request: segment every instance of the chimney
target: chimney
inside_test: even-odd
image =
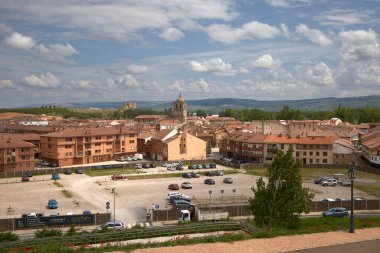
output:
[[[11,139],[12,138],[8,138],[7,141],[7,143],[10,143]]]

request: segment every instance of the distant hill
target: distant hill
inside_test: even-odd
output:
[[[195,110],[200,109],[211,112],[216,112],[230,108],[232,109],[255,108],[262,109],[268,111],[280,111],[282,107],[286,105],[294,109],[297,109],[303,111],[315,111],[332,110],[339,106],[351,108],[370,107],[380,108],[380,95],[372,95],[372,96],[338,98],[331,97],[316,99],[294,100],[264,101],[249,99],[225,98],[194,100],[186,100],[190,110]],[[58,106],[76,108],[103,108],[101,109],[119,108],[124,101],[118,102],[89,102],[77,103],[55,104]],[[149,108],[158,110],[162,110],[165,108],[171,108],[173,101],[133,101],[137,103],[137,108]]]

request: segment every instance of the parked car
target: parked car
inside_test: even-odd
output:
[[[194,169],[201,169],[201,166],[199,165],[194,165]]]
[[[123,157],[119,157],[121,158],[117,158],[116,161],[123,162],[127,161],[127,159]]]
[[[229,177],[223,179],[223,183],[232,184],[233,183],[233,179]]]
[[[182,176],[184,178],[192,178],[192,175],[189,173],[183,173]]]
[[[66,169],[64,172],[64,174],[69,175],[73,174],[72,173],[71,169]]]
[[[90,215],[93,213],[89,210],[85,210],[81,213],[84,215]]]
[[[184,182],[181,184],[181,188],[186,189],[192,189],[192,184],[189,182]]]
[[[191,177],[195,178],[199,178],[200,176],[201,175],[197,172],[192,172],[190,173]]]
[[[125,176],[118,174],[114,175],[112,175],[111,178],[113,180],[125,179]]]
[[[60,177],[58,173],[53,173],[52,176],[52,180],[56,180],[60,179]]]
[[[43,162],[40,164],[43,166],[49,166],[49,162],[45,162],[47,161]]]
[[[206,176],[215,176],[216,174],[215,175],[214,171],[207,171],[206,174]]]
[[[179,190],[179,188],[178,184],[170,184],[168,187],[169,190]]]
[[[214,185],[215,184],[215,180],[213,179],[208,179],[204,180],[204,183],[210,185]]]
[[[76,170],[76,174],[83,174],[84,172],[85,171],[81,168],[77,168]]]
[[[138,169],[142,169],[142,164],[138,163],[136,165],[135,163],[135,168]]]
[[[316,184],[320,184],[323,180],[324,181],[328,179],[328,177],[321,177],[319,178],[314,180],[315,185]]]
[[[351,186],[351,180],[343,180],[341,183],[342,186]]]
[[[205,164],[201,164],[201,166],[204,170],[205,169],[209,167]]]
[[[214,175],[218,176],[222,176],[225,174],[223,173],[225,172],[218,170],[214,172]]]
[[[144,163],[143,165],[142,163],[142,168],[150,168],[150,165],[146,163]]]
[[[188,196],[181,194],[177,195],[170,196],[169,201],[171,204],[178,200],[182,200],[190,202],[190,198]]]
[[[336,207],[338,208],[332,208],[327,211],[322,212],[323,217],[331,216],[334,217],[341,217],[348,216],[348,212],[346,208],[340,207]]]
[[[26,175],[29,177],[33,177],[33,175],[32,171],[26,171],[25,174]]]
[[[196,206],[190,202],[183,200],[177,200],[173,202],[173,207],[179,209],[184,209],[193,208]]]
[[[49,199],[48,204],[48,208],[51,209],[57,209],[58,207],[58,201],[57,203],[56,199]]]
[[[190,197],[184,194],[177,192],[169,192],[167,195],[167,200],[170,200],[170,197],[177,195],[181,196],[183,199],[187,199],[190,200]]]
[[[188,169],[193,170],[196,168],[192,165],[190,165],[189,164]]]
[[[153,163],[152,163],[148,165],[150,166],[148,167],[152,168],[156,168],[156,165]]]
[[[335,199],[329,198],[324,198],[319,201],[333,202],[335,201]]]
[[[175,167],[171,166],[167,166],[167,168],[166,166],[167,170],[171,171],[175,171],[177,169]]]
[[[346,201],[346,199],[344,198],[339,197],[334,200],[336,201],[340,201],[338,202]]]
[[[335,186],[333,187],[337,186],[337,181],[338,180],[334,179],[329,178],[329,179],[322,181],[321,184],[323,186]]]
[[[110,229],[121,230],[125,228],[125,226],[123,222],[118,220],[114,220],[116,221],[110,221],[105,224],[104,224],[100,226],[96,227],[96,230],[100,231],[101,230],[108,229],[106,230]]]
[[[178,165],[174,168],[177,170],[181,170],[180,171],[184,170],[184,167],[182,165]]]
[[[209,166],[209,168],[216,168],[216,164],[214,163],[210,163]]]
[[[25,175],[23,175],[22,178],[22,182],[29,182],[29,176]]]

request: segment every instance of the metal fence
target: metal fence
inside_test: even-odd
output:
[[[152,227],[131,229],[129,230],[114,231],[102,233],[91,233],[72,236],[65,236],[48,238],[44,238],[22,241],[0,243],[0,248],[12,250],[13,249],[26,247],[30,250],[40,245],[45,244],[52,243],[70,246],[80,245],[88,247],[97,243],[97,246],[101,246],[105,243],[112,242],[119,242],[137,239],[150,238],[166,236],[175,236],[187,234],[202,233],[221,231],[233,231],[242,230],[250,233],[258,231],[258,229],[246,223],[233,221],[222,221],[220,222],[206,222],[190,224],[186,224],[169,227]]]

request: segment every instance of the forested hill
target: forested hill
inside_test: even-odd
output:
[[[208,111],[219,111],[229,109],[256,108],[268,111],[280,111],[284,106],[288,106],[294,109],[305,111],[321,111],[332,110],[336,108],[340,105],[347,108],[352,108],[369,107],[380,108],[380,95],[374,95],[372,96],[337,98],[332,97],[316,99],[294,100],[265,101],[261,101],[250,99],[224,98],[193,100],[186,100],[190,110],[195,110],[200,109]],[[58,106],[67,107],[71,107],[88,108],[92,107],[101,108],[119,108],[123,102],[85,102],[83,103],[75,103],[57,104]],[[172,101],[135,101],[138,108],[149,108],[157,110],[162,110],[165,108],[171,108],[172,104]]]

